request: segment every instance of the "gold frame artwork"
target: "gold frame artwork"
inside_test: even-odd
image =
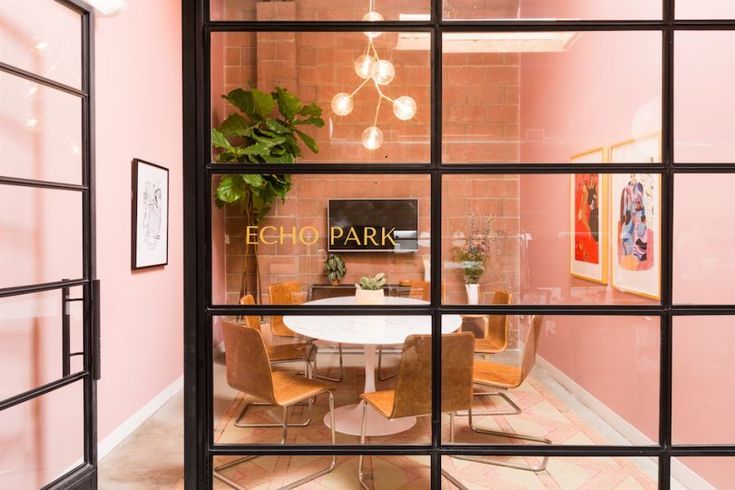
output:
[[[632,174],[613,174],[610,181],[610,209],[620,205],[619,201],[620,197],[618,192],[612,193],[621,186],[616,184],[617,180],[624,176],[618,183],[629,180],[631,175],[645,175],[652,176],[652,197],[654,201],[654,216],[653,264],[651,268],[643,271],[635,271],[621,268],[618,262],[619,232],[619,216],[614,217],[611,212],[609,229],[614,231],[614,235],[610,249],[611,263],[610,267],[611,275],[611,284],[615,289],[628,293],[659,301],[661,297],[661,224],[662,182],[660,173],[641,173]],[[661,161],[661,132],[656,132],[637,138],[624,141],[610,146],[610,163],[657,163]],[[619,157],[620,150],[628,149],[632,146],[639,146],[647,140],[654,140],[656,144],[656,153],[648,157],[642,153],[644,158]],[[641,274],[641,287],[632,284],[633,280],[632,274]],[[644,281],[649,283],[646,288]],[[636,155],[637,150],[631,153]]]
[[[577,236],[575,223],[577,211],[576,200],[576,180],[577,174],[570,174],[570,274],[574,277],[601,284],[608,284],[609,276],[609,207],[610,201],[608,196],[609,190],[608,175],[597,172],[598,182],[598,205],[599,209],[598,224],[599,239],[598,244],[598,250],[599,266],[576,259],[576,250]],[[573,155],[570,159],[571,163],[608,163],[608,153],[604,146]]]

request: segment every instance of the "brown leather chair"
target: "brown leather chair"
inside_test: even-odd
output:
[[[311,377],[311,364],[315,359],[317,351],[317,346],[308,342],[297,342],[285,344],[266,344],[267,353],[271,364],[275,364],[299,362],[303,361],[305,364],[303,373],[305,377]],[[281,426],[277,424],[246,423],[242,421],[246,416],[248,409],[252,406],[267,406],[271,404],[260,402],[244,402],[243,407],[236,418],[234,425],[241,428],[253,428]],[[244,322],[229,320],[223,320],[223,325],[230,324],[252,328],[262,333],[259,317],[254,315],[247,315],[243,317]],[[255,305],[253,296],[250,293],[242,297],[240,301],[241,305]],[[311,420],[307,421],[299,424],[289,424],[290,427],[306,427]]]
[[[507,315],[502,314],[500,315],[468,315],[463,317],[462,331],[472,330],[476,329],[472,327],[478,326],[483,332],[483,336],[476,338],[475,345],[475,352],[479,354],[495,354],[506,350],[508,345],[509,319]],[[512,297],[510,292],[499,290],[494,292],[492,303],[494,305],[510,305]]]
[[[523,383],[535,365],[537,347],[543,322],[543,316],[536,315],[531,318],[531,323],[525,338],[521,362],[521,366],[514,366],[477,359],[474,361],[473,374],[473,383],[484,386],[488,386],[504,390],[517,388]],[[475,393],[474,397],[500,396],[512,407],[512,411],[493,411],[480,413],[469,410],[469,422],[471,429],[478,433],[551,444],[550,440],[546,438],[512,432],[491,430],[477,427],[474,423],[473,415],[512,415],[521,413],[521,409],[504,393],[500,391]],[[457,458],[478,462],[538,472],[546,468],[548,458],[544,457],[539,465],[522,465],[478,457],[464,456]]]
[[[289,407],[304,401],[309,402],[309,421],[311,417],[312,399],[323,393],[328,393],[331,424],[331,443],[335,445],[334,397],[328,386],[322,383],[284,371],[272,371],[268,352],[259,330],[228,322],[223,327],[226,356],[227,380],[230,387],[260,400],[265,403],[283,408],[281,424],[271,425],[282,428],[281,444],[285,444],[289,425],[287,421]],[[233,488],[244,489],[240,485],[223,475],[222,471],[259,456],[246,456],[215,467],[213,475]],[[336,457],[332,456],[330,466],[286,486],[293,488],[333,471],[336,464]]]
[[[399,367],[398,381],[395,389],[361,394],[363,409],[360,443],[364,446],[368,405],[372,406],[377,412],[389,419],[413,416],[417,417],[431,415],[432,409],[432,392],[431,388],[432,366],[432,344],[431,335],[413,335],[408,337],[404,343]],[[442,334],[442,404],[441,411],[450,413],[450,433],[453,439],[454,425],[454,411],[470,409],[472,402],[472,373],[474,336],[469,333]],[[364,469],[364,458],[361,454],[358,463],[358,477],[363,488],[370,488],[365,480]],[[442,469],[442,474],[453,484],[462,489],[466,488],[457,480]]]
[[[286,305],[299,304],[298,293],[302,293],[303,289],[300,282],[296,281],[291,281],[287,282],[274,283],[269,286],[269,297],[271,305]],[[312,373],[314,377],[334,382],[341,382],[344,378],[344,365],[342,349],[342,344],[338,342],[337,347],[338,351],[339,373],[339,377],[331,377],[317,373],[317,360],[315,356],[313,363],[314,368]],[[273,335],[281,337],[296,337],[298,335],[286,326],[283,320],[283,316],[271,316],[271,330]]]

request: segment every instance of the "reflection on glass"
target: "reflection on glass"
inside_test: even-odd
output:
[[[465,407],[454,415],[444,409],[442,435],[444,442],[466,444],[654,445],[658,435],[658,415],[660,323],[658,318],[617,316],[534,316],[462,314],[461,332],[474,336],[474,355],[465,361],[473,366],[472,379],[475,394],[470,418]],[[443,397],[451,397],[461,384],[456,380],[443,380]],[[541,470],[543,461],[534,460],[526,462],[526,469]]]
[[[81,184],[82,168],[82,121],[81,99],[77,97],[29,81],[6,73],[0,73],[0,92],[3,96],[0,112],[0,175],[12,177],[77,184]]]
[[[239,33],[213,33],[212,38],[212,125],[222,136],[215,134],[213,158],[218,161],[243,161],[343,163],[348,162],[415,163],[429,162],[430,153],[430,53],[428,48],[417,50],[404,46],[400,33],[384,32],[378,37],[366,37],[362,32],[251,32]],[[252,111],[242,104],[252,96],[259,102]],[[259,2],[258,5],[285,5],[285,2]],[[270,94],[278,87],[288,91]]]
[[[672,458],[671,463],[671,488],[684,488],[689,489],[706,488],[727,489],[735,479],[735,457],[686,457]]]
[[[428,16],[430,11],[430,0],[351,0],[344,2],[326,2],[322,0],[302,0],[291,2],[265,2],[254,0],[210,0],[210,15],[213,20],[247,20],[270,21],[274,20],[285,21],[291,20],[306,21],[378,21],[415,20],[415,16]]]
[[[454,304],[565,304],[642,304],[656,302],[660,296],[661,251],[660,178],[657,174],[528,174],[524,175],[447,175],[443,181],[442,220],[442,253],[444,302]]]
[[[735,366],[732,361],[735,350],[735,316],[691,317],[678,315],[674,318],[673,343],[673,368],[672,435],[674,443],[683,444],[735,444],[735,418],[732,414],[735,410],[735,395],[732,390],[719,388],[720,383],[728,383],[735,373]]]
[[[216,318],[213,335],[222,345],[226,356],[215,360],[214,371],[215,443],[222,444],[298,443],[308,440],[316,444],[331,442],[331,427],[335,428],[335,441],[341,444],[357,444],[361,437],[363,412],[366,418],[365,427],[366,443],[423,444],[430,439],[431,385],[431,318],[426,316],[309,316],[287,315],[262,322],[260,317]],[[457,316],[444,319],[443,331],[450,335],[460,327],[461,319]],[[333,420],[329,409],[330,401],[326,389],[332,389],[335,407]],[[290,426],[286,432],[281,431],[284,414]],[[410,302],[403,298],[384,298],[402,303]],[[284,331],[292,333],[289,339],[279,334]],[[363,398],[369,401],[367,409],[360,403]],[[326,304],[338,304],[335,297]],[[308,398],[318,395],[312,404]],[[269,364],[276,370],[270,374]],[[467,354],[471,356],[471,343]]]
[[[82,382],[78,381],[69,386],[62,388],[0,412],[0,443],[4,449],[13,447],[12,451],[5,451],[0,459],[0,488],[42,488],[65,473],[82,464],[84,455],[83,447],[84,425],[83,392]]]
[[[675,103],[676,108],[674,134],[675,144],[674,158],[679,162],[710,163],[726,163],[735,161],[735,144],[732,135],[735,130],[735,99],[733,95],[733,84],[735,80],[735,60],[732,56],[719,57],[716,53],[731,52],[735,47],[735,34],[731,31],[680,31],[675,34]],[[731,8],[734,4],[728,2]]]
[[[500,0],[484,2],[475,2],[464,0],[444,0],[444,18],[458,21],[463,20],[522,19],[586,20],[599,19],[661,19],[661,0],[586,0],[582,2],[572,2],[564,0]]]
[[[70,352],[83,352],[82,328],[83,302],[66,301],[68,318],[62,318],[62,290],[49,291],[0,299],[0,367],[0,400],[10,397],[59,379],[64,375],[62,351],[63,325],[67,322],[70,339]],[[83,298],[82,287],[69,288],[67,299]],[[77,363],[71,363],[69,373],[80,372],[83,358],[79,355]]]
[[[0,235],[0,270],[4,271],[0,277],[0,287],[8,287],[82,278],[82,192],[4,185],[0,187],[0,227],[3,231]]]
[[[315,457],[308,456],[260,456],[255,459],[237,462],[241,458],[225,457],[217,457],[214,464],[223,469],[214,473],[214,490],[226,490],[232,488],[225,483],[224,478],[245,488],[257,488],[266,487],[280,488],[303,479],[314,480],[307,488],[360,489],[357,472],[357,464],[358,456],[341,456],[336,459],[334,470],[317,477],[321,470],[329,468],[330,456]],[[365,478],[372,488],[383,490],[405,490],[411,488],[429,488],[431,484],[430,471],[430,459],[426,456],[381,456],[365,456]]]
[[[535,463],[543,459],[535,456],[494,456],[472,462],[472,456],[442,457],[442,469],[466,487],[475,490],[488,490],[500,488],[532,488],[536,489],[581,488],[618,488],[627,487],[653,490],[657,488],[658,472],[658,463],[655,458],[599,457],[556,457],[548,458],[546,471],[537,472],[526,471],[513,466],[526,466],[530,463]],[[456,487],[449,484],[449,478],[442,481],[442,489],[450,490]]]
[[[559,32],[535,33],[515,32],[511,33],[445,33],[443,44],[443,160],[448,163],[550,163],[569,162],[573,156],[594,148],[612,146],[657,135],[660,131],[661,61],[660,32]],[[648,145],[636,145],[640,150],[633,155],[643,163],[660,161],[660,143],[654,143],[652,152]]]
[[[44,0],[3,0],[0,4],[0,61],[33,73],[77,88],[81,86],[82,23],[80,14],[61,3]],[[7,101],[3,97],[3,104]]]
[[[731,304],[735,287],[735,263],[733,263],[731,251],[735,245],[735,218],[728,204],[728,196],[735,183],[735,174],[680,174],[675,177],[674,230],[674,282],[673,287],[674,303]]]
[[[428,176],[308,175],[297,174],[288,176],[265,176],[286,191],[285,202],[274,196],[266,213],[260,217],[249,211],[251,205],[247,192],[239,201],[219,207],[213,206],[213,290],[215,303],[237,304],[245,294],[251,294],[263,304],[298,304],[337,297],[355,297],[356,285],[363,276],[385,275],[384,295],[421,301],[429,299],[430,189]],[[215,181],[215,189],[222,189],[228,179],[236,178],[250,187],[253,176],[229,176]]]

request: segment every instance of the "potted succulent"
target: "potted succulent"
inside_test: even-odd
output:
[[[339,285],[346,274],[346,268],[345,263],[341,256],[334,254],[330,254],[324,263],[324,270],[331,285],[335,286]]]
[[[385,275],[384,273],[379,273],[374,276],[363,276],[358,283],[355,284],[356,288],[356,292],[355,296],[357,304],[367,305],[372,304],[381,304],[385,302],[384,290],[383,288],[386,282]]]

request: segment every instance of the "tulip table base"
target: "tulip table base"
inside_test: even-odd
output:
[[[395,434],[408,430],[416,424],[416,417],[409,417],[390,420],[376,411],[372,406],[368,406],[366,430],[366,436],[383,436]],[[363,408],[362,403],[339,407],[335,411],[335,430],[340,433],[359,436],[361,431]],[[365,384],[363,392],[367,393],[376,391],[375,384],[375,345],[365,345]],[[324,416],[324,424],[331,428],[329,413]]]

